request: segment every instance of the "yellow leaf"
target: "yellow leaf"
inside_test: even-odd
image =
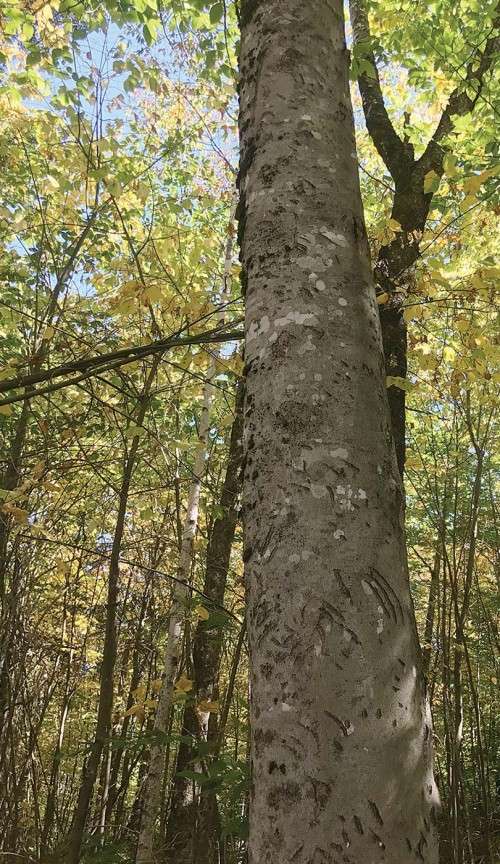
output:
[[[405,467],[408,468],[416,468],[421,466],[421,461],[419,457],[417,456],[410,456],[412,457],[407,457],[405,461]]]
[[[201,712],[216,713],[220,710],[219,707],[219,702],[217,701],[202,700],[197,706],[198,710]]]
[[[435,369],[438,364],[438,358],[430,353],[426,355],[422,354],[419,359],[418,364],[420,369],[424,370],[428,370]],[[409,388],[401,388],[404,389],[411,389]]]
[[[452,154],[449,153],[445,155],[443,162],[443,166],[446,177],[452,178],[456,177],[459,173],[456,168],[456,157]]]
[[[145,293],[150,302],[156,302],[160,300],[162,295],[162,289],[161,285],[149,285]]]
[[[41,461],[37,462],[32,471],[32,475],[35,479],[39,479],[43,474],[45,470],[45,463],[44,461]]]
[[[376,300],[378,305],[382,305],[386,303],[389,299],[389,294],[388,292],[384,292],[378,295],[377,294]]]
[[[230,360],[229,366],[235,374],[240,376],[243,372],[244,364],[241,355],[235,354]]]
[[[145,720],[145,710],[143,704],[135,704],[125,712],[124,717],[132,716],[141,721]]]
[[[391,218],[388,224],[391,230],[397,233],[397,232],[401,231],[401,225],[398,221],[393,218]]]
[[[154,679],[151,683],[151,688],[154,693],[158,693],[161,691],[163,684],[163,679],[159,678],[160,679]]]
[[[12,413],[12,409],[11,405],[4,405],[0,406],[0,413],[1,415],[10,416]]]
[[[193,687],[193,681],[185,676],[181,676],[177,681],[174,686],[176,691],[183,693],[189,692]]]
[[[65,560],[60,558],[56,560],[56,569],[57,573],[63,576],[70,572],[70,566],[68,562],[64,561]]]
[[[483,268],[482,272],[485,278],[494,280],[495,279],[500,279],[500,267],[487,267]]]
[[[485,282],[481,278],[478,274],[474,274],[471,278],[471,282],[472,286],[478,290],[479,290],[483,289],[487,287]]]
[[[208,620],[210,616],[209,612],[205,607],[201,606],[197,606],[194,610],[199,620]]]
[[[44,341],[48,341],[52,339],[54,335],[55,331],[53,326],[47,326],[44,330],[44,331],[42,335],[42,340]]]
[[[142,290],[142,283],[137,280],[130,280],[121,284],[119,290],[120,294],[124,297],[129,297],[134,294],[138,291]]]
[[[430,275],[434,282],[436,282],[440,285],[446,288],[450,288],[450,283],[438,270],[432,269],[430,271]]]
[[[479,190],[481,186],[485,181],[499,172],[500,166],[496,166],[486,170],[477,175],[474,175],[466,179],[464,183],[464,191],[468,193],[476,194]]]
[[[463,213],[466,211],[476,203],[476,196],[472,194],[469,194],[461,201],[459,207],[461,212]]]
[[[407,379],[399,376],[386,376],[386,387],[396,386],[396,387],[405,391],[409,391],[415,388]]]
[[[423,305],[421,304],[413,304],[404,309],[403,316],[404,320],[407,322],[414,319],[422,317]]]
[[[431,170],[424,177],[424,193],[434,193],[439,186],[440,180],[439,174],[438,176],[435,171]]]
[[[132,691],[132,696],[139,702],[143,702],[144,699],[146,694],[146,686],[142,684],[139,685],[139,686]]]
[[[113,314],[124,315],[129,315],[133,313],[135,308],[133,299],[126,299],[126,300],[116,305],[113,310]]]
[[[452,362],[455,358],[456,354],[454,350],[454,349],[449,346],[446,346],[443,351],[443,357],[446,362]]]
[[[16,505],[5,503],[0,509],[9,515],[11,515],[18,524],[28,524],[28,511],[17,507]]]

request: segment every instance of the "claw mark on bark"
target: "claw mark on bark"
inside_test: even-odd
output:
[[[348,599],[352,604],[352,596],[350,591],[342,577],[340,570],[334,568],[333,572],[339,586],[340,591],[346,599]]]
[[[350,847],[351,843],[350,837],[344,828],[342,831],[342,837],[344,841],[345,846],[348,848]]]
[[[304,743],[294,736],[290,736],[289,740],[282,740],[282,746],[286,749],[291,752],[293,756],[297,759],[301,759],[306,751]]]
[[[329,496],[331,500],[332,507],[335,509],[335,497],[333,489],[330,485],[327,485],[326,488],[328,492]]]
[[[302,851],[304,847],[304,845],[302,842],[293,854],[290,859],[291,863],[292,862],[297,859],[299,855]]]
[[[270,539],[274,532],[274,528],[270,527],[267,532],[264,538],[257,544],[257,548],[260,554],[263,555],[268,545]]]
[[[346,724],[345,722],[329,711],[325,710],[325,714],[337,724],[341,730],[344,736],[349,736],[354,731],[351,723]]]
[[[353,819],[356,829],[360,835],[364,834],[363,826],[361,821],[357,815],[353,815]]]
[[[312,860],[310,858],[311,864],[331,864],[331,858],[330,854],[320,847],[316,845],[313,855]]]
[[[323,601],[320,608],[320,613],[322,612],[333,621],[334,620],[333,616],[336,615],[340,618],[343,623],[344,617],[343,613],[330,603],[327,601]]]
[[[273,622],[265,622],[267,615],[260,620],[255,622],[256,626],[261,626],[262,628],[257,638],[257,644],[260,645],[265,638],[266,638],[268,634],[274,630],[274,626]]]
[[[384,849],[386,848],[384,843],[378,834],[371,829],[370,828],[370,833],[373,839],[382,850],[386,850]]]
[[[321,604],[319,612],[318,628],[322,628],[322,624],[321,620],[323,616],[327,618],[330,623],[334,623],[348,633],[356,645],[361,645],[360,639],[355,631],[345,624],[345,617],[343,613],[330,603],[324,600]]]
[[[401,620],[404,624],[405,618],[404,609],[398,595],[392,586],[384,576],[376,568],[370,568],[370,577],[376,582],[387,597],[389,603],[394,610],[395,618],[396,622],[398,609],[401,616]]]
[[[415,851],[416,857],[423,861],[424,861],[423,848],[427,843],[426,839],[422,832],[420,834],[420,838]]]
[[[376,820],[380,826],[384,826],[384,822],[381,815],[378,807],[374,801],[368,800],[368,804],[373,815]]]
[[[382,590],[375,581],[369,577],[366,582],[376,596],[380,604],[387,614],[391,616],[396,624],[397,622],[397,615],[395,607],[392,602]]]
[[[312,787],[315,806],[315,811],[314,816],[315,820],[318,820],[319,816],[326,806],[331,794],[331,786],[330,784],[309,776],[307,778]]]

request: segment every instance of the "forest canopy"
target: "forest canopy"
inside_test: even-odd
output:
[[[310,368],[328,273],[307,226],[285,242],[275,197],[285,176],[283,153],[272,170],[259,162],[276,128],[269,59],[283,32],[283,56],[275,71],[276,92],[304,60],[298,40],[288,46],[297,0],[235,3],[190,0],[0,0],[0,558],[0,862],[266,864],[247,840],[252,787],[250,715],[262,693],[254,676],[249,694],[249,652],[256,670],[260,640],[278,638],[279,627],[262,630],[254,571],[256,554],[279,572],[280,543],[272,539],[275,500],[248,461],[254,430],[293,353],[295,327],[308,328],[298,363]],[[371,264],[369,281],[385,356],[382,378],[388,464],[395,463],[393,488],[406,529],[409,581],[420,645],[418,656],[432,719],[435,781],[440,800],[435,819],[441,864],[493,864],[499,851],[500,775],[497,470],[499,211],[499,8],[496,0],[351,0],[346,9],[346,44],[338,52],[349,78],[355,128],[354,197],[359,179]],[[327,133],[312,111],[296,116],[301,158],[289,168],[291,212],[300,214],[322,182],[334,218],[342,197],[338,190],[344,140],[327,149]],[[351,458],[340,440],[317,474],[301,450],[303,481],[319,509],[333,503],[336,544],[370,545],[362,533],[346,539],[345,512],[363,506],[363,484],[348,485]],[[358,645],[344,608],[353,606],[353,587],[331,553],[336,595],[315,630],[304,614],[283,655],[318,656],[340,626],[339,648]],[[275,464],[324,400],[349,419],[351,372],[339,374],[334,356],[331,378],[306,412],[292,386],[275,417],[283,436]],[[371,836],[356,811],[350,824],[333,827],[331,857],[308,857],[297,845],[295,864],[357,861],[348,849],[370,838],[378,856],[387,843],[378,806],[370,800]],[[308,311],[252,316],[255,299],[290,291],[287,276],[272,291],[275,262],[296,253],[306,275]],[[373,629],[381,645],[387,629],[399,627],[397,584],[365,576],[365,599],[375,599]],[[332,764],[357,736],[358,720],[334,714]],[[340,126],[350,114],[334,92],[324,111]],[[273,365],[259,371],[257,350],[270,328]],[[328,223],[318,231],[342,258],[346,242]],[[306,584],[309,552],[305,546],[288,557]],[[283,796],[285,765],[279,757],[265,769]],[[326,808],[326,781],[313,780],[316,816]],[[411,861],[426,860],[426,827],[419,842],[410,841]],[[350,309],[349,294],[338,297],[336,328]],[[266,394],[243,401],[256,373]],[[383,423],[375,409],[363,433]],[[295,121],[293,98],[282,109]],[[256,449],[271,459],[263,436]],[[263,85],[251,77],[262,63]],[[323,477],[336,471],[333,492]],[[331,4],[302,1],[305,10]]]

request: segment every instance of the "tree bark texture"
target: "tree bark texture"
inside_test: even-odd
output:
[[[272,0],[242,3],[240,114],[241,145],[239,226],[246,291],[246,398],[244,444],[246,455],[243,503],[251,678],[252,772],[249,864],[379,864],[437,861],[434,821],[438,797],[432,774],[432,738],[408,579],[402,519],[402,489],[390,429],[380,328],[360,196],[341,0]]]

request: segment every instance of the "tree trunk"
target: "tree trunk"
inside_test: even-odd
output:
[[[439,583],[441,561],[442,537],[442,530],[438,539],[438,546],[435,553],[431,574],[425,624],[423,641],[422,660],[422,668],[424,674],[427,680],[428,678],[432,653],[432,640],[434,632],[434,624]]]
[[[489,37],[470,57],[460,87],[453,91],[432,136],[420,158],[415,161],[413,144],[398,136],[386,109],[373,49],[365,0],[349,0],[354,44],[371,67],[370,72],[360,74],[358,81],[367,128],[374,145],[393,178],[395,188],[391,218],[401,225],[392,242],[380,248],[374,271],[377,293],[389,295],[386,303],[380,306],[381,329],[387,376],[406,378],[407,372],[407,326],[404,317],[404,304],[410,290],[414,266],[421,254],[420,247],[434,193],[425,191],[425,175],[432,170],[437,178],[444,174],[444,158],[448,149],[442,143],[453,127],[452,118],[472,111],[481,94],[484,79],[498,54],[500,39],[495,31],[500,23],[500,12],[496,16]],[[405,436],[405,391],[397,386],[390,386],[388,395],[391,423],[399,469],[403,477],[406,447]],[[463,81],[471,85],[473,98],[463,85]]]
[[[359,189],[341,0],[269,0],[265,2],[242,3],[241,96],[240,238],[247,291],[244,516],[251,682],[252,772],[249,864],[323,862],[405,864],[419,859],[431,864],[437,860],[434,824],[438,797],[432,773],[432,740],[408,578],[401,514],[402,489],[390,429],[380,330]]]
[[[163,680],[154,721],[154,731],[156,738],[151,747],[148,770],[144,786],[139,833],[135,860],[136,864],[154,864],[154,852],[155,829],[161,806],[162,789],[165,770],[165,736],[174,697],[174,685],[178,674],[182,643],[183,628],[190,598],[189,582],[193,556],[193,548],[198,526],[201,484],[205,469],[212,395],[211,379],[215,374],[215,360],[208,374],[208,380],[204,386],[204,398],[199,425],[199,441],[187,505],[177,577],[179,581],[174,586],[169,618]]]
[[[215,520],[207,551],[206,569],[203,592],[217,607],[223,604],[231,551],[237,519],[238,500],[241,486],[240,476],[242,455],[243,385],[239,384],[236,397],[235,416],[231,432],[227,467],[220,500],[221,515]],[[167,828],[167,846],[171,860],[179,864],[186,864],[193,861],[194,835],[199,816],[194,812],[201,800],[193,798],[192,781],[178,775],[187,770],[198,741],[208,737],[208,715],[203,716],[187,703],[184,710],[181,734],[185,736],[192,736],[192,744],[183,739],[179,747],[172,796],[172,803]],[[215,697],[222,643],[222,630],[211,628],[210,619],[198,621],[194,637],[193,656],[194,690],[200,699],[212,701]],[[210,838],[206,836],[207,824],[204,824],[204,831],[201,844],[205,850],[217,848],[217,839],[210,830]],[[214,804],[211,800],[206,813],[213,816]],[[215,825],[209,820],[213,830]]]

